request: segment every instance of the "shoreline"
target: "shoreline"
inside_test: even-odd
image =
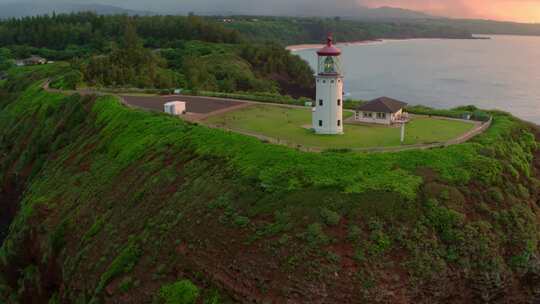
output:
[[[361,45],[380,44],[386,42],[398,41],[417,40],[430,40],[437,39],[446,40],[450,40],[461,39],[459,38],[388,38],[386,39],[362,40],[357,41],[345,42],[341,42],[336,44],[336,46],[350,46]],[[296,52],[305,50],[309,50],[322,48],[325,44],[300,44],[296,45],[289,45],[284,48],[292,52]],[[478,36],[474,36],[471,38],[462,38],[468,40],[488,40],[492,38],[489,36],[482,35]]]
[[[285,49],[294,52],[305,50],[316,49],[321,48],[325,45],[323,44],[300,44],[296,45],[290,45],[285,47]],[[381,43],[385,41],[386,40],[380,39],[376,39],[374,40],[364,40],[348,42],[341,42],[336,44],[336,46],[342,46],[361,45],[368,44]]]

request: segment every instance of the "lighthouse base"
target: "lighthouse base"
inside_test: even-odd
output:
[[[313,129],[313,130],[315,134],[324,135],[342,135],[344,134],[343,130],[338,131],[322,130]]]

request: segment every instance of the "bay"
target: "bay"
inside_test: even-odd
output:
[[[437,39],[420,39],[387,41],[363,44],[345,44],[339,45],[343,52],[343,62],[345,78],[345,90],[350,98],[367,100],[383,96],[399,99],[413,105],[420,104],[438,108],[448,108],[470,104],[486,109],[497,109],[510,112],[520,118],[540,124],[540,37],[506,36],[492,36],[491,39],[463,40]],[[310,63],[315,70],[316,58],[315,49],[305,49],[294,52]]]

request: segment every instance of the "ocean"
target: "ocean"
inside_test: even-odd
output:
[[[540,37],[506,36],[491,36],[489,39],[462,40],[432,39],[393,40],[363,44],[343,44],[339,46],[343,52],[342,59],[345,72],[345,90],[349,98],[368,100],[382,96],[386,96],[402,100],[412,105],[420,104],[438,108],[449,108],[464,105],[474,105],[486,109],[497,109],[507,111],[523,119],[540,124]],[[311,64],[315,71],[316,58],[315,49],[305,49],[294,52]]]

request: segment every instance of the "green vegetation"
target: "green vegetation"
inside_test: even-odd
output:
[[[429,107],[418,105],[420,106],[410,106],[406,108],[407,112],[415,114],[424,115],[430,115],[461,119],[467,119],[468,117],[473,120],[480,121],[487,121],[490,119],[490,115],[484,111],[480,110],[474,106],[465,106],[454,108],[449,110],[445,109],[434,109]]]
[[[289,94],[295,96],[311,96],[313,92],[313,73],[309,65],[277,44],[263,44],[249,42],[236,31],[227,29],[211,18],[172,16],[100,16],[89,13],[31,17],[0,21],[0,45],[6,46],[14,58],[24,58],[34,54],[40,55],[50,60],[69,60],[74,70],[82,72],[84,83],[74,72],[66,80],[60,79],[53,83],[53,87],[71,89],[78,85],[153,89],[163,89],[186,88],[196,92],[201,90],[227,92],[256,92]]]
[[[290,96],[273,93],[252,93],[246,92],[228,93],[218,92],[198,91],[197,95],[213,97],[226,98],[242,100],[262,102],[266,103],[270,103],[290,105],[303,106],[307,103],[311,104],[312,100],[308,98],[302,97],[298,98],[294,98]],[[189,91],[184,91],[183,94],[189,95],[194,93]]]
[[[102,274],[101,278],[96,290],[97,293],[100,293],[114,277],[121,274],[130,272],[135,266],[139,259],[142,254],[142,250],[141,249],[134,239],[131,239],[126,247],[122,249],[116,258],[112,262],[107,271]]]
[[[261,141],[251,137],[186,122],[166,115],[129,109],[112,96],[69,96],[42,91],[40,87],[46,77],[61,77],[71,69],[65,63],[42,66],[9,69],[9,77],[0,90],[0,184],[21,187],[23,195],[18,202],[20,209],[0,250],[0,301],[25,303],[35,299],[63,303],[150,302],[162,293],[172,297],[200,292],[200,300],[215,304],[217,287],[226,304],[232,295],[238,301],[264,301],[270,294],[275,302],[321,300],[316,284],[325,283],[325,301],[333,303],[363,302],[398,302],[402,297],[436,303],[452,298],[468,304],[482,298],[531,299],[537,287],[540,230],[536,214],[540,172],[536,158],[538,145],[534,135],[539,131],[503,112],[486,112],[494,117],[490,129],[467,143],[439,149],[374,154],[333,151],[322,153],[307,153]],[[196,290],[193,284],[169,285],[181,279],[196,283]],[[404,294],[396,295],[383,292],[400,289]],[[304,290],[304,294],[296,296],[294,290]],[[434,294],[425,290],[442,290]]]
[[[436,19],[429,21],[416,20],[415,23],[425,23],[437,26],[448,26],[465,30],[475,34],[494,35],[505,35],[540,36],[540,26],[536,23],[522,23],[501,21],[489,20],[459,19]]]
[[[4,20],[0,24],[0,45],[14,46],[17,50],[15,55],[25,57],[34,50],[27,51],[27,47],[42,48],[41,52],[47,52],[47,50],[61,51],[61,56],[52,59],[67,59],[65,55],[76,53],[85,54],[90,53],[94,50],[104,51],[109,47],[108,43],[112,40],[119,42],[123,35],[126,19],[126,15],[102,16],[87,12],[86,13],[58,14],[47,16],[38,16]],[[144,44],[153,47],[170,47],[184,40],[198,40],[219,43],[238,43],[241,38],[237,32],[225,29],[220,25],[195,16],[184,17],[180,16],[141,16],[131,18],[140,35],[146,38]],[[40,31],[32,30],[39,27]],[[42,55],[49,55],[46,53],[38,53]]]
[[[321,34],[332,32],[339,42],[369,40],[387,38],[472,38],[471,32],[454,25],[425,22],[412,21],[363,21],[347,20],[339,18],[300,18],[278,17],[256,17],[258,18],[237,16],[232,23],[226,23],[226,27],[236,30],[249,39],[257,41],[278,41],[285,45],[304,43],[321,43]]]
[[[87,63],[83,63],[80,69],[85,77],[85,80],[91,85],[104,85],[109,87],[126,86],[130,86],[146,88],[171,88],[176,86],[179,76],[172,72],[164,70],[166,66],[166,62],[162,60],[150,50],[144,48],[140,40],[137,35],[136,30],[131,22],[127,20],[123,39],[119,47],[113,47],[110,53],[104,56],[93,56]]]
[[[56,78],[50,83],[50,87],[55,89],[68,90],[73,90],[77,89],[78,85],[82,83],[83,79],[83,76],[81,72],[77,70],[71,70],[63,75]]]
[[[9,49],[5,48],[0,48],[0,72],[7,70],[12,67],[14,66],[12,53],[11,52]]]
[[[195,304],[197,299],[199,296],[199,289],[191,281],[187,280],[183,280],[175,283],[169,284],[162,287],[159,292],[159,296],[163,304]]]
[[[341,217],[339,214],[339,213],[333,211],[326,208],[323,208],[321,211],[321,216],[323,220],[325,223],[326,224],[330,226],[334,226],[338,225],[341,219]]]
[[[279,107],[267,105],[256,105],[219,116],[210,117],[207,121],[209,124],[231,129],[267,136],[292,145],[333,149],[347,149],[396,146],[400,146],[400,128],[384,126],[345,124],[345,134],[340,136],[328,136],[315,134],[310,130],[311,122],[311,113],[309,109]],[[405,145],[440,142],[456,138],[475,127],[472,123],[423,117],[413,118],[406,126],[406,136]],[[352,116],[352,112],[344,112],[344,119]]]

